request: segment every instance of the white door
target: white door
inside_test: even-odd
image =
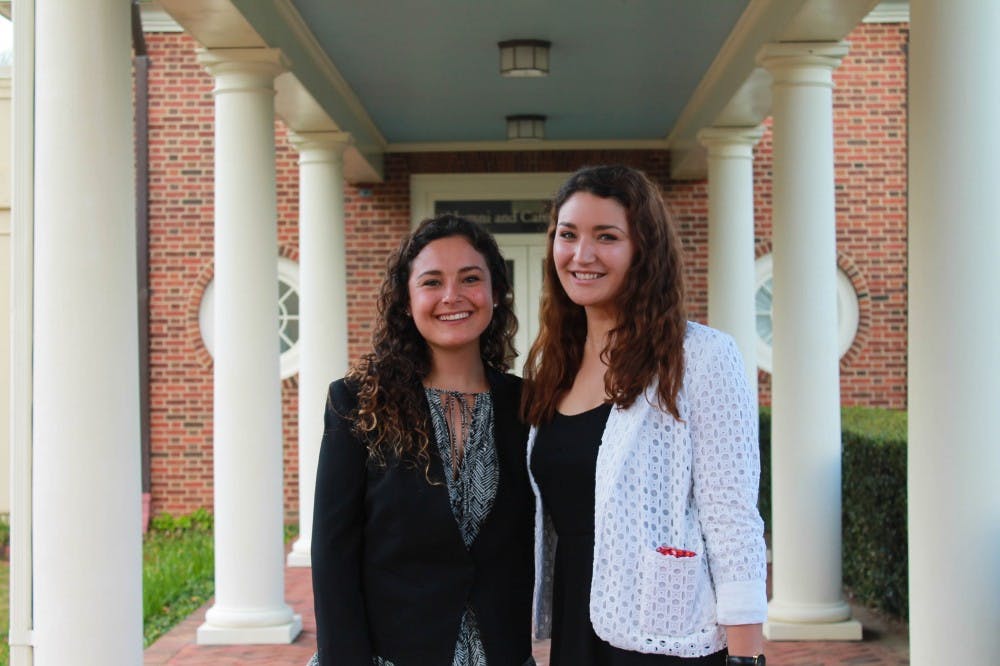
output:
[[[512,281],[514,300],[514,308],[519,324],[515,345],[518,355],[513,364],[512,372],[520,375],[528,351],[538,332],[538,316],[543,277],[543,266],[546,248],[546,237],[544,233],[538,234],[498,234],[496,237],[499,247],[507,262]]]

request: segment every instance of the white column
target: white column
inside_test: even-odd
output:
[[[282,438],[277,299],[277,245],[274,137],[273,80],[282,70],[282,54],[270,48],[202,51],[198,59],[215,78],[215,279],[214,428],[215,600],[196,636],[199,644],[291,643],[301,629],[301,619],[284,603],[284,579]]]
[[[18,212],[12,219],[11,319],[11,346],[10,457],[11,473],[10,504],[10,626],[9,630],[10,662],[13,666],[31,666],[33,659],[33,581],[32,530],[33,367],[34,199],[34,175],[35,96],[34,92],[35,20],[34,2],[19,2],[16,22],[13,26],[14,40],[14,58],[18,63],[18,76],[13,82],[12,101],[14,121],[13,142],[13,175],[12,208]]]
[[[12,268],[11,255],[11,196],[12,184],[11,175],[12,145],[11,141],[12,115],[11,93],[12,89],[11,70],[10,66],[0,66],[0,270],[4,276],[10,276]],[[11,347],[11,326],[0,326],[0,399],[0,423],[4,426],[10,425]],[[0,434],[0,513],[10,514],[11,509],[10,428],[5,428]],[[2,289],[0,295],[0,316],[5,323],[11,321],[11,289]]]
[[[841,497],[841,429],[840,424],[832,92],[832,72],[848,50],[845,44],[830,43],[766,44],[758,60],[772,74],[773,152],[773,251],[772,512],[773,592],[765,634],[771,640],[861,639],[861,624],[850,619],[852,613],[842,594]]]
[[[343,153],[350,143],[350,135],[342,132],[293,133],[290,141],[299,152],[300,178],[300,299],[299,442],[299,520],[300,534],[288,558],[288,566],[311,566],[310,556],[314,490],[328,384],[346,373],[348,361],[347,340],[346,268],[344,241]]]
[[[708,320],[710,325],[732,335],[742,354],[748,380],[755,396],[757,392],[757,367],[756,356],[757,338],[755,313],[753,149],[764,133],[761,127],[714,127],[701,130],[697,136],[708,152],[709,262]]]
[[[32,483],[33,619],[34,665],[70,664],[133,665],[142,661],[141,508],[138,382],[137,299],[129,12],[116,0],[75,3],[41,0],[35,1],[35,64],[34,302]],[[31,233],[31,219],[17,218],[14,234]]]
[[[998,663],[1000,659],[1000,448],[996,420],[1000,396],[1000,202],[997,195],[997,150],[1000,145],[1000,80],[996,77],[1000,56],[1000,4],[966,0],[941,3],[930,0],[911,0],[909,160],[909,397],[908,494],[910,653],[913,666]]]

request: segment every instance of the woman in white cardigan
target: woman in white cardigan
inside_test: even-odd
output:
[[[726,334],[685,320],[680,244],[658,189],[641,171],[621,166],[582,168],[563,185],[553,201],[540,331],[526,362],[522,412],[532,426],[527,456],[537,499],[535,631],[552,637],[551,666],[582,666],[763,664],[761,624],[766,615],[764,528],[756,506],[759,472],[756,408],[736,345]]]

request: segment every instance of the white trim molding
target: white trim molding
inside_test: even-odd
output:
[[[908,0],[882,0],[863,20],[864,23],[910,23],[910,9]]]
[[[152,33],[173,33],[184,32],[183,27],[171,16],[154,0],[145,0],[140,4],[140,8],[143,32]]]
[[[666,139],[602,140],[541,140],[525,139],[523,140],[450,142],[404,142],[387,144],[385,151],[389,153],[434,152],[462,152],[485,151],[490,152],[543,151],[594,150],[667,150],[671,147]]]

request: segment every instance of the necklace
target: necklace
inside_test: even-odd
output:
[[[424,387],[432,407],[440,408],[440,414],[446,428],[450,451],[451,465],[453,478],[457,478],[472,429],[475,408],[479,397],[486,392],[469,393],[431,387]]]

